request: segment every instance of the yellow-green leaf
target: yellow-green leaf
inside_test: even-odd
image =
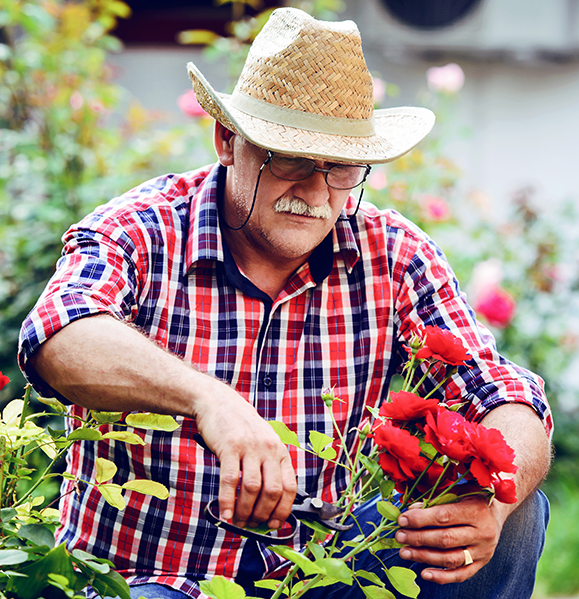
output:
[[[2,417],[3,421],[7,424],[17,424],[18,420],[21,416],[24,405],[23,400],[19,399],[15,399],[8,403],[4,409],[2,413]]]
[[[64,414],[66,411],[66,406],[57,399],[53,398],[37,397],[38,401],[50,407],[60,414]]]
[[[102,439],[102,434],[98,430],[89,428],[83,428],[74,429],[67,437],[67,440],[71,441],[82,440],[94,441],[98,441]]]
[[[304,573],[307,576],[314,574],[325,574],[325,570],[310,560],[302,554],[288,547],[279,545],[281,546],[272,546],[271,549],[276,553],[286,559],[296,564]]]
[[[153,496],[162,499],[167,499],[169,496],[169,490],[162,484],[154,481],[141,479],[137,479],[126,482],[121,486],[125,489],[135,491],[144,494]]]
[[[376,505],[378,512],[388,520],[391,521],[396,522],[400,514],[399,508],[395,506],[391,503],[386,501],[379,501]]]
[[[457,502],[459,498],[457,495],[450,493],[446,493],[438,497],[428,503],[429,506],[442,505]]]
[[[113,478],[117,471],[117,466],[111,461],[104,458],[97,457],[95,461],[96,463],[96,479],[97,483],[104,483]]]
[[[297,434],[289,429],[286,424],[280,421],[267,421],[274,430],[279,437],[282,442],[287,445],[291,445],[296,447],[300,447],[299,438],[298,440]]]
[[[46,435],[41,439],[36,440],[37,446],[51,459],[57,458],[58,452],[56,446],[52,438]]]
[[[200,581],[199,584],[202,592],[213,599],[244,599],[246,596],[244,589],[236,583],[223,577],[218,575],[213,577],[210,581]]]
[[[102,494],[103,498],[112,506],[120,510],[124,509],[126,507],[126,503],[122,495],[122,487],[119,485],[110,483],[108,484],[102,484],[97,486],[98,491]]]
[[[391,568],[384,570],[390,582],[395,589],[402,594],[413,599],[417,598],[421,588],[415,583],[416,573],[410,569],[396,566],[392,566]]]
[[[310,432],[309,436],[309,440],[311,445],[314,452],[318,454],[324,450],[327,446],[333,442],[333,438],[327,435],[314,430]]]
[[[126,424],[133,427],[148,430],[158,430],[168,432],[172,432],[177,429],[179,425],[174,418],[168,415],[164,415],[148,413],[136,413],[134,414],[129,414],[125,420]]]
[[[324,558],[316,561],[316,565],[322,567],[329,576],[347,585],[352,585],[353,581],[352,572],[348,566],[344,561],[334,558]]]
[[[122,419],[122,412],[115,412],[95,411],[91,411],[92,417],[100,424],[104,424],[117,422]]]
[[[337,454],[335,449],[331,447],[329,447],[324,450],[318,453],[318,456],[326,460],[333,460],[336,458]]]
[[[213,42],[220,37],[215,33],[209,30],[195,29],[197,30],[187,30],[179,32],[177,39],[180,44],[189,45],[195,44],[198,45],[208,45],[213,43]]]
[[[126,431],[112,431],[103,435],[103,438],[107,439],[111,439],[121,441],[133,445],[146,445],[145,441],[137,434]]]

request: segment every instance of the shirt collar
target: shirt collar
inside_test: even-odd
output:
[[[224,250],[225,241],[222,236],[219,224],[218,202],[224,192],[226,168],[217,162],[198,187],[191,200],[188,236],[186,244],[184,265],[186,274],[195,263],[201,260],[210,260],[224,262],[225,258],[232,255]],[[327,277],[332,269],[335,255],[342,255],[349,272],[360,257],[359,250],[350,219],[337,221],[332,233],[331,244],[329,238],[320,244],[313,253],[309,260],[312,276],[318,284]]]

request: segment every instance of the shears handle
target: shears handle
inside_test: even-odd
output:
[[[296,534],[298,521],[293,513],[289,515],[284,526],[281,530],[285,530],[286,526],[290,528],[289,533],[282,534],[280,531],[271,531],[271,533],[261,533],[248,528],[241,528],[223,520],[219,516],[219,504],[216,498],[206,505],[204,512],[205,518],[213,524],[223,529],[256,541],[262,543],[271,545],[276,544],[285,544],[292,540]]]

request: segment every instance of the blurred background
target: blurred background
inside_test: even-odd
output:
[[[416,150],[392,164],[373,168],[364,197],[382,207],[393,207],[415,221],[443,247],[481,321],[493,331],[503,354],[543,376],[555,414],[555,463],[544,488],[554,508],[546,549],[540,564],[536,598],[579,596],[579,534],[579,422],[579,296],[578,158],[575,145],[579,130],[579,0],[319,0],[287,2],[264,0],[147,1],[91,0],[1,0],[0,5],[0,370],[13,381],[0,392],[0,405],[22,394],[24,383],[15,360],[19,327],[52,273],[60,252],[60,237],[67,227],[98,205],[157,174],[189,170],[214,161],[211,121],[196,102],[186,73],[186,62],[195,61],[216,89],[231,92],[249,45],[275,6],[296,5],[316,17],[331,20],[354,19],[361,30],[366,59],[373,74],[376,106],[418,105],[430,107],[438,116],[434,132]]]

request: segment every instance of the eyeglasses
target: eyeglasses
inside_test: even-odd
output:
[[[316,166],[313,160],[305,158],[288,157],[274,154],[266,149],[267,157],[259,169],[251,206],[249,213],[241,225],[236,228],[230,225],[223,219],[226,226],[233,231],[239,231],[248,223],[254,209],[259,185],[264,168],[268,164],[270,171],[274,176],[283,180],[294,181],[306,180],[315,170],[324,173],[326,184],[332,188],[342,190],[352,189],[363,184],[371,170],[371,165],[350,165],[334,164],[328,169],[323,169]],[[362,187],[355,212],[347,217],[341,216],[337,220],[347,220],[357,214],[361,201],[364,188]]]
[[[335,189],[344,190],[352,189],[364,183],[371,169],[370,165],[358,165],[336,164],[327,169],[320,168],[316,166],[314,161],[308,158],[292,157],[276,154],[266,149],[268,158],[266,160],[270,171],[274,176],[283,180],[294,181],[300,181],[306,179],[315,172],[319,172],[324,173],[326,184],[330,187]]]

